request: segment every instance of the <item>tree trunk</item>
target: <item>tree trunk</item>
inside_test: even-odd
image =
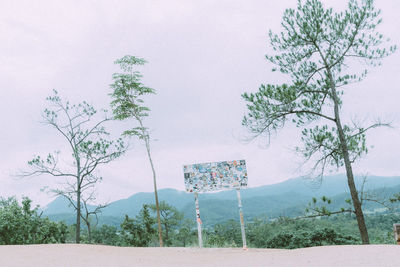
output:
[[[153,163],[151,156],[150,150],[149,137],[147,136],[146,135],[145,140],[146,148],[152,171],[153,175],[154,192],[155,196],[155,200],[157,217],[158,231],[160,247],[163,247],[162,231],[160,215],[159,203],[157,190],[156,179],[156,175]]]
[[[90,223],[87,223],[88,235],[88,243],[91,244],[91,228]]]
[[[171,245],[169,243],[169,235],[168,237],[169,233],[169,228],[166,223],[165,225],[164,223],[165,231],[165,238],[166,244],[167,246]]]
[[[77,191],[77,202],[76,206],[77,208],[76,213],[77,211],[76,224],[76,243],[79,244],[80,242],[80,231],[81,207],[81,193],[79,189]]]
[[[162,230],[161,224],[160,213],[158,197],[156,181],[156,173],[155,171],[153,162],[151,157],[150,146],[149,136],[146,131],[142,121],[139,117],[136,117],[136,118],[140,125],[142,129],[142,133],[144,138],[146,149],[148,157],[151,167],[153,175],[154,192],[155,196],[156,211],[157,217],[158,230],[159,240],[160,247],[163,247]]]
[[[340,119],[339,108],[339,103],[335,87],[333,82],[333,78],[331,73],[328,68],[328,73],[331,84],[331,90],[332,96],[334,103],[334,109],[336,124],[338,132],[341,149],[345,165],[348,184],[354,208],[359,229],[363,245],[364,244],[369,244],[369,238],[367,228],[365,222],[363,213],[357,190],[355,185],[353,172],[349,156],[348,148],[346,139]]]

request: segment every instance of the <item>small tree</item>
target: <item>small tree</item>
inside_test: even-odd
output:
[[[185,219],[182,223],[178,230],[178,232],[176,236],[176,239],[181,242],[180,246],[186,247],[186,246],[192,242],[193,242],[196,237],[196,234],[194,230],[193,229],[195,225],[192,219]]]
[[[354,181],[352,163],[361,156],[368,152],[366,141],[366,132],[370,129],[388,124],[377,122],[365,127],[355,124],[345,124],[342,120],[341,113],[343,89],[345,85],[362,80],[367,74],[366,70],[356,74],[349,73],[351,59],[358,59],[360,63],[365,63],[374,66],[380,64],[380,60],[395,51],[396,47],[383,48],[383,35],[375,31],[380,22],[380,11],[375,9],[372,0],[365,0],[360,3],[355,0],[349,0],[347,9],[343,12],[335,13],[331,8],[325,9],[319,0],[307,0],[304,4],[299,0],[297,10],[287,9],[284,14],[282,22],[283,30],[280,34],[269,33],[271,45],[276,54],[272,56],[266,56],[267,60],[276,65],[274,69],[290,76],[291,83],[279,85],[261,85],[259,92],[242,95],[246,102],[249,112],[243,119],[243,124],[256,136],[265,134],[269,137],[271,133],[283,127],[288,120],[293,122],[297,127],[303,127],[301,139],[305,147],[296,149],[308,160],[314,160],[315,164],[313,170],[317,171],[319,178],[323,175],[325,168],[330,165],[337,167],[345,166],[348,183],[361,237],[364,244],[369,243],[368,233],[366,228],[359,198]],[[304,127],[318,120],[327,121],[326,125],[317,125],[312,128]]]
[[[117,227],[104,224],[102,226],[98,228],[94,228],[93,233],[93,242],[97,244],[112,245],[114,246],[121,245],[121,237],[119,234]]]
[[[55,129],[64,139],[69,147],[70,151],[72,157],[68,160],[69,164],[59,165],[59,158],[60,152],[51,153],[45,158],[37,156],[28,163],[32,170],[21,174],[24,176],[29,176],[46,174],[56,177],[66,177],[65,186],[62,188],[51,189],[50,191],[67,199],[76,212],[76,243],[80,243],[80,230],[82,214],[82,200],[89,201],[95,189],[95,185],[101,182],[102,178],[96,171],[99,166],[106,164],[119,157],[125,152],[127,148],[121,138],[114,140],[109,140],[109,134],[104,127],[104,123],[111,120],[104,111],[104,118],[94,121],[97,111],[91,105],[86,102],[81,103],[77,105],[72,105],[67,101],[63,101],[54,89],[54,95],[47,98],[50,103],[51,107],[45,109],[42,116],[44,120],[43,123]]]
[[[149,108],[145,106],[142,97],[149,94],[155,94],[155,90],[145,86],[141,83],[141,74],[132,68],[136,65],[143,65],[147,62],[143,59],[128,55],[114,62],[119,65],[123,73],[114,73],[112,79],[113,77],[114,83],[110,85],[113,90],[114,91],[110,94],[113,99],[111,103],[113,110],[114,118],[118,120],[122,120],[133,119],[139,125],[123,132],[125,136],[135,136],[144,141],[153,176],[153,181],[156,207],[157,211],[157,217],[159,241],[161,247],[163,246],[162,233],[159,208],[156,179],[156,173],[151,155],[150,142],[150,134],[148,128],[144,126],[144,118],[148,116]]]
[[[177,228],[181,223],[183,219],[183,213],[179,212],[176,208],[170,205],[164,201],[161,201],[159,207],[161,219],[161,223],[163,227],[165,233],[164,237],[165,243],[169,247],[172,243],[171,232]],[[151,209],[156,213],[157,209],[156,205],[150,205]]]
[[[213,231],[208,234],[208,243],[213,246],[222,247],[235,247],[242,242],[241,238],[240,227],[240,223],[232,219],[229,220],[223,223],[217,224],[213,227]]]
[[[125,219],[121,225],[122,233],[122,237],[124,241],[127,245],[136,246],[147,246],[151,240],[153,235],[155,231],[152,227],[155,221],[150,215],[150,213],[148,205],[144,204],[141,210],[138,215],[134,218],[129,218],[128,215],[125,215]]]

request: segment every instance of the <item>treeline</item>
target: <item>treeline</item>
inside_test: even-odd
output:
[[[47,217],[42,218],[38,210],[38,207],[32,208],[31,205],[31,200],[24,197],[20,206],[16,199],[12,197],[7,199],[0,199],[0,245],[31,244],[63,243],[65,243],[68,235],[68,226],[63,222],[57,222],[50,221]]]
[[[342,214],[325,218],[304,219],[282,218],[271,220],[265,218],[255,218],[251,221],[246,222],[247,246],[255,248],[296,248],[329,245],[361,244],[357,225],[352,215]],[[42,218],[37,208],[31,208],[31,201],[25,197],[20,205],[15,198],[0,200],[0,244],[32,244],[55,243],[74,243],[75,237],[76,224],[67,226],[64,222],[53,222],[47,218]],[[158,246],[158,239],[155,213],[156,209],[155,205],[143,205],[139,214],[133,218],[126,215],[120,227],[106,225],[96,226],[95,221],[90,231],[86,228],[81,231],[82,243],[100,244],[118,246],[135,246],[139,247]],[[160,202],[160,212],[164,244],[166,246],[190,247],[198,246],[197,229],[194,220],[184,218],[183,214],[174,207],[165,202]],[[204,247],[241,247],[242,244],[239,221],[230,220],[203,229]],[[400,222],[400,214],[389,214],[370,215],[366,216],[366,221],[371,237],[371,243],[380,244],[395,244],[392,229],[393,223]]]

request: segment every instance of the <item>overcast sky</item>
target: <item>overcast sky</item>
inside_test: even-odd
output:
[[[43,205],[52,198],[39,190],[46,185],[55,186],[58,179],[49,177],[37,177],[21,180],[11,176],[21,170],[27,170],[27,162],[35,155],[43,155],[59,149],[66,158],[71,154],[56,132],[40,123],[42,110],[46,107],[45,97],[50,95],[53,88],[58,90],[60,95],[75,103],[86,100],[98,108],[108,108],[111,78],[112,73],[118,71],[112,61],[128,54],[147,59],[148,64],[140,69],[145,84],[157,90],[157,94],[145,99],[152,111],[146,122],[153,131],[152,149],[160,188],[167,187],[184,190],[182,164],[239,159],[246,159],[250,187],[275,183],[304,174],[299,165],[302,160],[294,155],[293,148],[299,144],[299,131],[292,127],[277,133],[268,148],[263,148],[264,140],[256,140],[249,144],[242,141],[246,132],[240,124],[245,111],[245,105],[240,96],[243,92],[254,92],[261,83],[280,83],[283,77],[270,71],[272,67],[263,57],[270,51],[267,40],[268,29],[279,32],[282,14],[285,8],[296,6],[296,0],[265,1],[242,0],[210,1],[153,1],[13,1],[0,2],[0,86],[1,90],[0,173],[0,196],[25,195]],[[370,75],[362,83],[350,85],[346,90],[343,113],[346,122],[355,117],[359,120],[373,119],[379,116],[393,121],[395,128],[378,130],[368,135],[368,144],[375,146],[366,157],[354,164],[355,172],[386,176],[400,175],[399,81],[400,52],[384,60],[382,66],[370,70]],[[152,176],[143,145],[138,141],[132,140],[132,151],[100,171],[105,180],[99,187],[99,199],[109,201],[127,197],[139,191],[152,191]],[[376,0],[376,6],[382,10],[383,22],[379,28],[395,44],[400,45],[400,2],[395,0]],[[325,5],[343,9],[345,1],[325,0]],[[123,130],[123,125],[113,124],[107,129],[117,135]]]

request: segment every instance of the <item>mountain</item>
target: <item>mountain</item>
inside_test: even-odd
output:
[[[344,199],[350,198],[347,183],[346,175],[335,175],[327,176],[320,182],[299,178],[295,178],[276,184],[244,189],[241,190],[242,201],[245,219],[250,220],[258,216],[266,216],[271,219],[281,216],[299,216],[303,214],[306,207],[313,197],[327,196],[332,199],[332,209],[345,207]],[[238,204],[235,190],[212,193],[205,193],[199,194],[199,199],[201,218],[205,225],[211,225],[231,219],[238,220]],[[109,224],[119,226],[125,214],[131,217],[137,215],[143,204],[154,204],[154,193],[137,193],[128,198],[113,202],[105,208],[99,218],[100,223]],[[184,213],[185,217],[190,218],[194,217],[195,211],[193,194],[173,189],[162,189],[158,191],[160,201],[165,201]],[[392,194],[400,191],[400,177],[389,177],[369,176],[364,185],[364,190],[381,195],[383,191]],[[68,223],[74,223],[73,210],[64,199],[57,198],[44,209],[44,214],[53,220],[64,220]],[[363,177],[355,177],[357,187],[360,188],[363,183]],[[371,209],[378,208],[377,204],[370,204],[364,207]]]
[[[58,197],[47,205],[44,209],[43,212],[44,215],[55,214],[63,214],[74,213],[74,209],[71,205],[69,201],[65,198],[61,196]],[[89,205],[88,206],[89,210],[93,210],[95,206]]]
[[[321,181],[317,181],[300,177],[287,180],[276,184],[252,188],[251,193],[253,195],[276,195],[284,193],[296,192],[304,195],[317,197],[324,196],[331,196],[343,193],[349,191],[347,183],[347,178],[343,173],[338,175],[328,176],[324,177]],[[384,187],[392,187],[400,184],[400,176],[392,177],[368,176],[364,188],[366,190],[371,190]],[[357,188],[360,188],[363,182],[363,177],[359,176],[355,176],[355,181]]]
[[[103,216],[120,216],[126,214],[130,216],[136,215],[140,210],[144,204],[155,204],[154,193],[145,193],[141,192],[133,195],[129,198],[115,201],[110,204],[102,213]],[[158,191],[159,201],[165,201],[179,210],[181,210],[188,202],[193,202],[193,196],[185,192],[172,189],[162,189]]]

